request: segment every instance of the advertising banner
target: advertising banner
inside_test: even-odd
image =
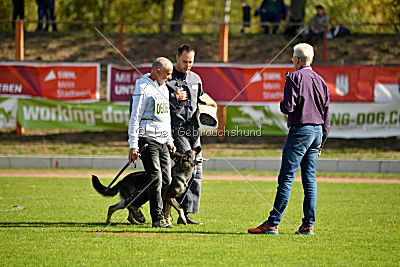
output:
[[[379,103],[332,103],[330,106],[331,137],[340,138],[372,138],[381,137],[400,136],[400,103],[387,103],[383,104]]]
[[[0,129],[3,128],[12,128],[16,126],[17,108],[17,99],[15,98],[4,98],[0,97]]]
[[[198,63],[191,69],[202,77],[204,91],[220,104],[238,105],[251,103],[257,104],[280,101],[283,97],[283,91],[286,72],[294,72],[293,66],[288,64],[282,65],[274,64],[265,68],[265,65],[216,64]],[[400,66],[333,66],[313,66],[314,70],[325,79],[330,91],[330,98],[332,102],[400,102],[399,78],[400,74]],[[115,65],[108,65],[108,100],[112,102],[128,103],[131,92],[134,88],[136,79],[145,73],[150,72],[150,64],[136,66],[139,71],[129,67],[123,67]]]
[[[127,130],[127,126],[130,118],[129,113],[128,106],[119,105],[108,103],[79,103],[81,104],[61,101],[37,99],[21,99],[18,99],[18,121],[20,125],[26,128],[47,128],[70,129],[97,130]]]
[[[98,101],[100,97],[99,95],[100,77],[100,63],[36,63],[14,62],[0,62],[0,95],[6,96],[39,97],[49,99],[69,101]]]
[[[136,70],[130,66],[128,67],[120,66],[113,64],[108,64],[107,69],[107,101],[123,104],[128,104],[129,99],[135,88],[135,84],[136,80],[146,73],[151,72],[151,66],[145,67],[140,67]]]
[[[400,105],[397,103],[388,103],[384,104],[376,103],[330,103],[330,119],[331,125],[329,137],[336,138],[372,138],[381,137],[400,136]],[[231,106],[227,107],[227,116],[225,125],[225,129],[231,134],[244,134],[250,131],[259,131],[263,135],[286,135],[288,130],[286,124],[286,116],[279,112],[279,103],[268,103],[262,106]]]

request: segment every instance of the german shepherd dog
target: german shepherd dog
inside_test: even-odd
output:
[[[107,187],[101,184],[97,176],[92,175],[92,185],[97,192],[106,197],[111,197],[117,195],[119,192],[120,201],[116,204],[109,207],[107,215],[107,223],[110,223],[112,214],[116,211],[120,209],[128,208],[129,212],[128,219],[132,224],[145,223],[145,218],[137,208],[149,201],[148,200],[148,191],[146,186],[149,182],[149,179],[144,171],[130,173],[114,186],[107,190]],[[179,215],[178,222],[185,224],[187,224],[184,212],[175,198],[182,196],[186,191],[194,169],[197,162],[196,158],[201,149],[200,147],[196,147],[195,149],[186,151],[183,155],[177,152],[172,155],[175,160],[175,164],[172,168],[171,172],[172,180],[170,185],[163,191],[163,198],[166,202],[165,213],[164,215],[166,222],[170,224],[171,207],[174,207],[178,211]],[[134,199],[135,199],[129,206],[127,205]]]

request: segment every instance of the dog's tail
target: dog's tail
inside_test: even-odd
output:
[[[115,196],[118,192],[119,191],[118,184],[113,187],[106,189],[108,188],[101,184],[97,176],[93,175],[92,176],[92,184],[95,190],[102,195],[106,197],[108,197]]]

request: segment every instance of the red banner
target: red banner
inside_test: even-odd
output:
[[[285,72],[294,72],[293,65],[271,65],[267,67],[255,65],[221,64],[199,64],[191,69],[202,77],[204,90],[216,101],[221,104],[232,104],[255,103],[276,102],[282,100],[285,80]],[[325,79],[329,89],[331,101],[335,102],[398,102],[400,98],[399,84],[400,66],[313,66],[314,70]],[[137,71],[130,68],[125,68],[114,65],[109,65],[108,78],[108,100],[114,102],[127,102],[135,84],[137,78],[150,71],[150,64],[138,66]]]
[[[151,65],[139,67],[135,69],[131,67],[125,67],[112,64],[108,64],[107,69],[107,101],[125,104],[129,101],[129,99],[135,88],[135,84],[136,80],[146,73],[151,71]]]
[[[39,63],[8,63],[4,62],[0,64],[0,95],[9,96],[23,96],[42,97],[48,99],[72,101],[88,101],[99,100],[100,68],[100,63]]]

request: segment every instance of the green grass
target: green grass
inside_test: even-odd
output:
[[[317,218],[314,237],[304,237],[293,235],[294,230],[285,220],[281,223],[279,236],[251,235],[246,233],[248,228],[256,226],[263,222],[270,207],[245,181],[203,181],[201,214],[193,216],[206,224],[185,226],[175,225],[173,229],[163,230],[153,230],[148,222],[138,227],[126,223],[127,211],[123,212],[106,232],[170,236],[177,239],[169,239],[153,237],[102,235],[98,237],[82,232],[103,230],[108,206],[117,202],[117,198],[108,199],[97,194],[92,187],[89,179],[53,178],[0,178],[0,262],[1,266],[18,265],[90,265],[105,266],[134,265],[256,265],[260,266],[287,265],[382,265],[393,266],[399,263],[400,184],[359,184],[319,183]],[[285,213],[286,218],[297,228],[302,219],[302,188],[300,183],[295,182],[290,203]],[[254,181],[252,182],[270,202],[274,198],[276,182]],[[22,210],[8,211],[14,205],[24,206]],[[145,216],[150,219],[147,203],[144,208]],[[102,179],[103,184],[111,180]]]

